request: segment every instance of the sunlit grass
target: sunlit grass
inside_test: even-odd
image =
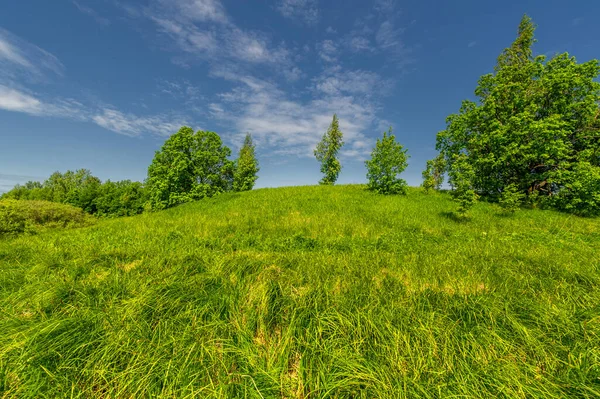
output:
[[[400,397],[600,397],[600,220],[580,218],[550,211],[522,210],[509,217],[492,204],[477,204],[468,220],[457,220],[452,213],[455,207],[446,193],[427,195],[413,188],[407,196],[381,196],[365,191],[364,186],[267,188],[241,194],[229,194],[158,213],[98,222],[96,226],[81,229],[49,231],[42,234],[0,241],[0,397],[73,397],[248,397],[253,398]]]

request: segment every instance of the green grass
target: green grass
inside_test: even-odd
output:
[[[378,196],[360,186],[263,189],[241,194],[228,194],[158,213],[98,222],[94,227],[52,231],[0,241],[0,398],[78,397],[121,398],[136,397],[359,398],[483,398],[595,398],[600,397],[600,220],[580,218],[551,211],[522,210],[508,217],[497,206],[480,203],[474,208],[468,221],[452,217],[455,206],[446,193],[427,195],[413,188],[407,196]]]

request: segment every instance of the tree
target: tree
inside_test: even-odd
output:
[[[578,190],[575,179],[584,178],[586,187],[596,187],[595,176],[600,176],[593,168],[600,167],[600,123],[599,119],[600,83],[594,81],[600,73],[600,67],[597,59],[578,65],[575,59],[567,54],[560,54],[547,61],[544,56],[534,57],[533,50],[535,26],[529,17],[524,16],[519,26],[517,38],[498,58],[494,73],[482,76],[475,91],[478,102],[464,101],[458,113],[447,117],[447,128],[438,134],[436,147],[447,161],[446,170],[449,174],[458,165],[454,163],[460,153],[466,156],[460,160],[469,164],[473,170],[472,188],[480,195],[498,200],[508,186],[531,197],[537,197],[554,206],[579,213],[600,212],[592,198],[583,194],[590,189]],[[586,197],[575,207],[566,206],[568,201],[576,201],[578,194]],[[584,175],[575,171],[588,170]],[[564,198],[560,202],[555,197]]]
[[[338,119],[336,114],[334,114],[332,122],[328,130],[323,136],[321,141],[317,146],[314,152],[315,157],[321,164],[320,170],[324,175],[319,183],[325,185],[332,185],[336,182],[342,167],[340,162],[337,158],[337,154],[343,145],[343,133],[340,131]]]
[[[464,154],[458,154],[453,157],[453,167],[449,173],[449,182],[453,189],[453,199],[459,204],[458,211],[459,215],[464,217],[477,201],[478,196],[473,188],[473,181],[475,177],[474,170]]]
[[[233,191],[247,191],[252,189],[258,177],[257,174],[259,170],[258,162],[255,155],[255,145],[250,134],[246,134],[245,140],[235,164],[235,169],[233,181]]]
[[[503,191],[500,196],[499,201],[500,206],[508,213],[514,213],[519,207],[525,198],[525,193],[519,190],[515,184],[510,184],[503,188]]]
[[[407,184],[405,180],[398,178],[398,175],[402,173],[408,165],[408,159],[407,150],[400,144],[396,140],[392,132],[391,126],[388,132],[383,132],[383,139],[378,139],[371,155],[371,159],[366,161],[368,184],[369,189],[382,194],[402,194],[406,193]]]
[[[182,127],[178,132],[168,138],[160,150],[156,152],[152,163],[149,167],[147,182],[149,199],[153,208],[160,209],[214,195],[231,189],[233,181],[233,162],[227,158],[231,153],[230,149],[223,144],[219,136],[215,132],[202,131],[194,132],[190,127]]]
[[[428,192],[433,189],[438,190],[440,189],[444,179],[445,160],[443,156],[438,156],[432,160],[428,160],[426,163],[426,169],[422,173],[423,181],[422,185],[426,192]]]

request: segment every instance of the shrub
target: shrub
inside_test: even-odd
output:
[[[28,200],[13,200],[9,199],[0,201],[0,235],[11,235],[25,233],[34,233],[45,229],[54,228],[81,227],[93,224],[95,219],[87,214],[81,209],[69,205],[50,202],[46,201]]]
[[[506,186],[500,196],[499,201],[500,206],[507,212],[514,213],[519,207],[523,202],[525,198],[525,194],[514,184],[510,184]]]

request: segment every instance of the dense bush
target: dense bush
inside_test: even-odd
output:
[[[89,225],[93,223],[94,218],[86,214],[83,210],[70,205],[36,200],[9,200],[0,200],[0,236],[24,233],[31,233],[50,228],[80,227]]]

